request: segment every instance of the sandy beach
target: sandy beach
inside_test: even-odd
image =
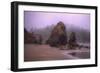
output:
[[[25,62],[30,61],[37,61],[52,60],[64,60],[79,59],[86,59],[90,57],[90,54],[89,49],[80,49],[82,50],[78,49],[73,50],[75,49],[71,50],[67,49],[61,50],[60,48],[52,47],[48,46],[50,45],[44,45],[30,44],[25,44],[24,49],[24,60]]]

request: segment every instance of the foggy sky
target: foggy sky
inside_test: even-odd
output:
[[[62,21],[66,26],[67,28],[67,26],[70,27],[77,27],[81,29],[90,30],[90,14],[86,14],[72,13],[64,13],[50,12],[40,12],[28,11],[24,11],[24,23],[25,27],[28,31],[32,29],[33,27],[33,29],[37,29],[44,28],[48,26],[55,25],[60,21]]]

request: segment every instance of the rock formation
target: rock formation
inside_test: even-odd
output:
[[[50,35],[50,36],[46,42],[48,44],[51,46],[58,47],[56,46],[65,45],[67,44],[67,37],[66,28],[63,22],[59,21],[61,22],[58,22],[57,24],[53,29]]]
[[[68,45],[69,49],[75,49],[78,45],[76,40],[76,36],[75,32],[72,32],[69,38]]]
[[[30,32],[32,33],[28,32],[25,28],[24,31],[24,43],[28,43],[29,45],[29,43],[38,44],[42,44],[42,36],[38,34],[34,34],[34,32]]]

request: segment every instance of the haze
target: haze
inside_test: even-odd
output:
[[[67,27],[76,27],[81,29],[90,30],[90,14],[84,14],[80,13],[82,14],[76,13],[64,13],[50,12],[40,12],[28,11],[24,11],[24,22],[25,28],[29,31],[32,29],[41,29],[42,27],[42,29],[52,25],[56,25],[59,21],[62,21],[65,25]]]

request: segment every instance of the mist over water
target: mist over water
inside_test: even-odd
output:
[[[76,34],[76,35],[78,42],[79,42],[83,43],[81,42],[89,43],[90,41],[90,14],[84,14],[80,13],[82,14],[74,13],[63,13],[47,12],[40,12],[28,11],[24,11],[24,26],[26,30],[30,32],[31,31],[32,31],[36,34],[40,34],[43,38],[44,41],[46,41],[49,37],[53,28],[56,26],[59,21],[62,21],[65,25],[68,38],[69,37],[71,32],[73,32],[73,30]]]

